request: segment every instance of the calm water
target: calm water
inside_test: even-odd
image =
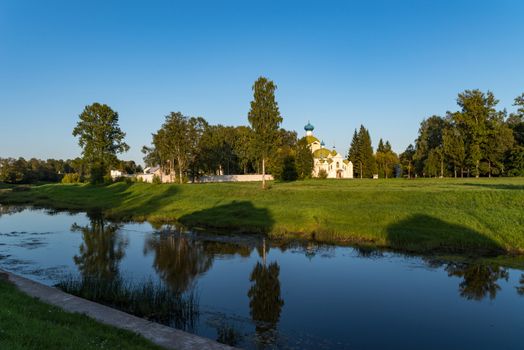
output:
[[[524,349],[524,280],[522,271],[472,263],[455,263],[383,252],[364,251],[352,248],[293,243],[282,245],[253,236],[217,236],[209,234],[191,234],[154,228],[149,224],[116,224],[103,220],[96,215],[59,213],[23,208],[0,207],[0,267],[52,286],[72,275],[81,278],[90,274],[106,279],[120,278],[137,284],[152,280],[166,285],[180,293],[194,293],[198,301],[198,318],[187,330],[214,339],[227,339],[244,348],[325,349]]]

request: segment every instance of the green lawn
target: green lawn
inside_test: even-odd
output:
[[[264,232],[273,237],[298,236],[326,241],[371,244],[411,251],[441,251],[467,253],[502,251],[524,254],[524,178],[509,178],[471,179],[427,179],[407,180],[403,179],[375,180],[313,180],[289,183],[272,183],[270,189],[261,191],[259,183],[233,183],[170,185],[133,184],[117,183],[109,186],[67,185],[57,184],[34,187],[29,191],[0,190],[0,203],[29,203],[61,209],[79,209],[102,208],[112,218],[147,220],[154,222],[177,221],[189,226],[207,227],[249,232]]]
[[[136,334],[101,324],[84,315],[68,313],[56,307],[41,302],[19,291],[12,285],[4,280],[0,279],[0,349],[19,350],[24,349],[87,349],[162,349]]]

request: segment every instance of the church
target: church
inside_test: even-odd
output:
[[[313,155],[314,161],[314,166],[312,176],[315,177],[319,177],[319,174],[323,169],[327,175],[327,178],[340,179],[349,179],[353,178],[353,166],[352,162],[346,159],[334,149],[332,150],[325,148],[325,143],[316,138],[313,134],[314,126],[309,123],[303,128],[306,132],[306,139]]]

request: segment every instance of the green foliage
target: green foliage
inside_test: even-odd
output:
[[[297,141],[295,162],[296,166],[296,171],[299,179],[303,180],[304,179],[311,178],[314,165],[314,160],[313,155],[309,146],[309,143],[306,138],[302,138]]]
[[[328,174],[325,169],[320,169],[317,175],[318,178],[321,179],[327,179]]]
[[[253,141],[257,155],[262,160],[262,174],[265,174],[265,163],[273,150],[278,143],[279,131],[279,127],[283,119],[280,115],[278,105],[275,99],[275,95],[276,85],[271,81],[264,77],[259,77],[253,86],[253,100],[251,103],[251,108],[248,114],[248,119],[251,126],[254,131]],[[265,187],[265,181],[262,186]]]
[[[3,182],[13,184],[24,184],[40,182],[57,182],[61,180],[62,174],[75,171],[74,165],[74,161],[68,160],[54,160],[56,159],[41,160],[33,158],[29,160],[22,158],[15,159],[11,158],[4,159],[0,158],[0,182]]]
[[[372,178],[377,172],[377,167],[375,157],[374,157],[371,139],[369,132],[362,124],[359,131],[355,130],[348,154],[348,159],[353,163],[355,175],[361,178]]]
[[[78,183],[80,182],[80,178],[79,174],[75,173],[67,173],[66,175],[65,173],[61,181],[61,182],[65,184],[72,183]]]
[[[162,184],[162,180],[161,180],[160,176],[156,175],[153,175],[152,182],[154,184]]]
[[[379,178],[389,178],[395,176],[395,168],[399,165],[400,161],[399,158],[395,152],[393,152],[391,145],[388,140],[384,145],[382,139],[380,139],[376,154],[376,160],[378,171]]]
[[[414,145],[410,144],[403,153],[400,154],[399,158],[402,168],[402,172],[406,174],[408,178],[412,177],[414,173],[414,167],[413,169],[415,150]]]
[[[506,118],[506,111],[496,111],[497,100],[491,92],[484,93],[478,90],[467,90],[458,95],[457,103],[461,110],[454,112],[448,112],[446,118],[433,116],[423,121],[419,130],[419,135],[416,141],[416,151],[413,159],[416,167],[416,173],[421,176],[447,176],[451,174],[455,176],[490,176],[495,175],[499,176],[519,174],[518,166],[519,162],[512,161],[519,158],[511,156],[516,150],[515,145],[519,144],[524,128],[522,121],[522,107],[515,113]],[[524,105],[524,95],[515,99],[515,105],[520,106]]]
[[[95,183],[102,183],[105,175],[109,173],[110,167],[117,164],[117,154],[125,152],[130,148],[124,141],[125,134],[120,128],[118,124],[119,114],[104,104],[94,103],[85,107],[79,118],[80,119],[73,131],[73,136],[78,137],[78,143],[82,150],[82,156],[88,167],[90,174],[90,182]]]
[[[280,179],[283,181],[294,181],[298,179],[298,176],[296,166],[295,158],[293,155],[289,155],[284,158],[283,162],[283,166],[282,173]]]

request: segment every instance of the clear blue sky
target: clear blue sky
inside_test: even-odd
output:
[[[457,92],[474,88],[493,91],[503,107],[511,111],[513,99],[524,91],[524,1],[423,1],[204,1],[46,1],[0,0],[0,157],[72,158],[81,153],[71,132],[83,107],[95,101],[107,104],[120,113],[120,122],[132,149],[121,158],[141,161],[141,146],[150,143],[150,134],[159,128],[165,115],[172,111],[205,118],[211,123],[234,125],[246,124],[252,83],[261,74],[275,81],[278,87],[277,97],[284,120],[283,127],[303,133],[303,126],[309,119],[316,127],[315,134],[330,146],[335,145],[340,152],[346,153],[354,129],[363,123],[370,131],[375,145],[380,137],[390,140],[395,151],[402,151],[416,136],[420,121],[428,116],[456,109]]]

